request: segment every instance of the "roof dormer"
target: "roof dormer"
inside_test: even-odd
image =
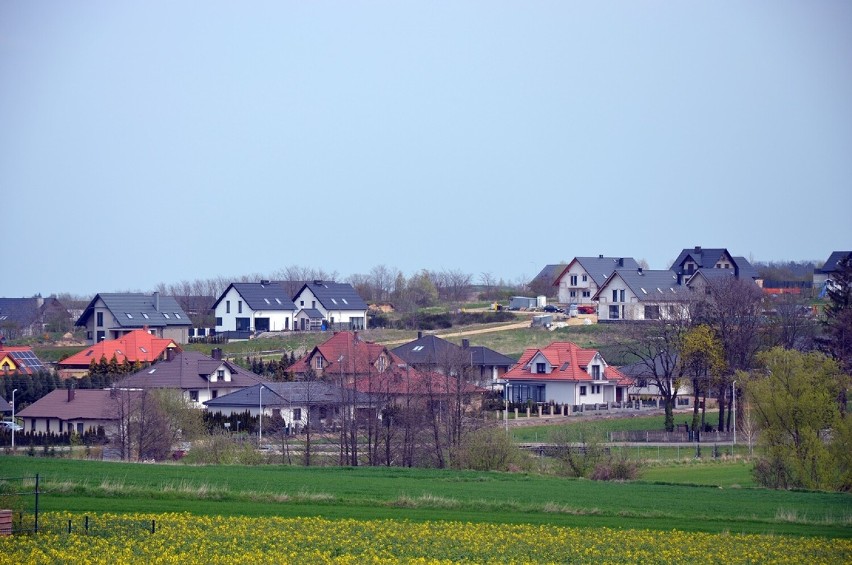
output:
[[[531,358],[527,366],[532,374],[550,374],[554,368],[544,354],[539,351]]]

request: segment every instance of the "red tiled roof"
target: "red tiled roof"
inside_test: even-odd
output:
[[[362,340],[356,332],[344,331],[336,333],[324,343],[318,345],[310,352],[294,363],[290,369],[297,374],[302,374],[306,372],[308,364],[313,362],[318,354],[323,358],[323,372],[327,374],[343,373],[347,375],[368,373],[372,371],[378,370],[377,364],[384,351],[389,365],[404,365],[406,362],[382,345]]]
[[[504,375],[504,379],[515,380],[560,381],[593,381],[592,375],[588,372],[587,367],[599,352],[593,349],[584,349],[571,342],[555,342],[543,348],[532,348],[526,349],[515,366]],[[625,375],[614,366],[606,365],[603,372],[603,378],[608,381],[615,381],[620,385],[627,385],[632,383],[631,379]],[[530,363],[540,353],[552,367],[551,373],[532,373]]]
[[[181,351],[180,347],[171,339],[154,336],[144,329],[136,329],[117,339],[102,341],[58,363],[59,368],[88,367],[93,358],[98,363],[103,356],[109,361],[114,354],[118,363],[123,363],[125,359],[130,363],[138,361],[142,363],[154,361],[161,357],[164,351],[170,347],[176,348],[177,351]]]

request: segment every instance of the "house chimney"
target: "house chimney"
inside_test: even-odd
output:
[[[69,403],[73,401],[75,397],[75,390],[73,387],[67,389],[67,399]]]
[[[174,359],[175,353],[174,348],[169,347],[166,351],[166,360],[169,361],[173,361]]]
[[[694,253],[700,253],[701,251],[701,246],[695,246],[694,249]]]
[[[213,348],[211,354],[212,354],[212,358],[216,360],[221,360],[222,358],[222,349],[217,347],[218,348]]]
[[[465,349],[469,348],[469,340],[467,339],[463,339],[462,342],[462,348]]]
[[[643,274],[643,269],[644,268],[640,267],[638,269],[638,274],[641,275]]]
[[[619,267],[623,267],[624,265],[624,260],[623,258],[619,258],[618,261],[618,265]]]
[[[156,290],[153,294],[154,307],[155,311],[159,312],[160,308],[160,300],[159,292],[157,291]]]

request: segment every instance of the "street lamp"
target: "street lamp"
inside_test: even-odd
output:
[[[18,389],[14,389],[12,392],[12,440],[11,444],[13,452],[15,449],[15,433],[16,429],[15,408],[15,394]]]
[[[262,433],[262,419],[263,415],[262,402],[262,392],[266,386],[261,385],[259,391],[259,417],[258,440],[258,448],[261,449]]]
[[[732,408],[733,414],[732,412],[733,428],[733,444],[736,445],[736,390],[735,386],[737,381],[732,381]]]

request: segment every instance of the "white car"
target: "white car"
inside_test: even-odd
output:
[[[0,429],[11,431],[20,431],[24,428],[15,422],[11,421],[2,421],[0,424]]]

